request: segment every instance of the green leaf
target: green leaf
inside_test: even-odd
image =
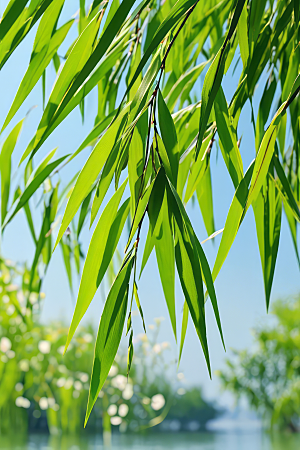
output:
[[[203,285],[201,271],[200,263],[193,230],[185,212],[185,210],[178,195],[171,184],[167,190],[168,194],[168,203],[173,213],[175,230],[175,259],[178,273],[185,298],[187,302],[192,319],[202,347],[210,376],[211,372],[206,331]]]
[[[253,0],[251,3],[250,11],[249,28],[249,42],[251,53],[252,53],[254,45],[258,37],[260,30],[260,26],[266,4],[266,0]]]
[[[182,18],[185,13],[192,7],[196,0],[178,0],[161,24],[158,29],[144,53],[144,54],[137,68],[125,93],[123,98],[125,98],[139,76],[153,52],[156,50],[167,34]]]
[[[52,119],[52,118],[60,104],[75,75],[82,70],[91,53],[92,45],[96,37],[99,30],[99,13],[88,25],[79,37],[71,51],[55,84],[44,112],[37,131],[33,144],[33,149],[30,145],[24,153],[20,162],[21,162],[33,151],[34,154],[43,141],[44,135]]]
[[[246,68],[248,63],[249,53],[248,31],[248,20],[247,3],[245,3],[243,7],[237,28],[238,39],[240,50],[241,56],[243,63],[244,71]]]
[[[22,119],[13,129],[8,136],[5,141],[2,147],[0,157],[0,163],[1,185],[1,224],[3,225],[5,218],[7,214],[7,207],[9,199],[10,188],[11,176],[11,157],[19,136],[23,125],[24,119]]]
[[[155,248],[157,261],[164,294],[166,301],[175,338],[177,341],[176,330],[175,292],[175,258],[171,216],[169,212],[168,202],[166,188],[166,178],[163,170],[160,169],[154,184],[149,202],[148,212],[152,233],[155,239]]]
[[[208,168],[209,159],[209,155],[206,154],[210,152],[212,142],[211,141],[214,133],[210,133],[203,141],[199,154],[199,156],[196,161],[194,161],[190,168],[190,174],[188,180],[187,186],[184,199],[185,205],[190,200],[196,190],[198,185],[203,179],[205,172]]]
[[[139,193],[141,185],[141,179],[143,171],[144,161],[144,148],[142,140],[137,128],[135,128],[131,141],[129,148],[128,171],[129,183],[131,195],[131,211],[133,216],[136,207]]]
[[[146,334],[146,328],[145,324],[144,317],[140,301],[139,299],[137,286],[135,282],[134,283],[133,290],[136,302],[137,307],[139,311],[142,320],[143,326],[143,328]]]
[[[135,0],[127,0],[122,2],[111,20],[103,32],[93,51],[93,45],[99,29],[101,15],[97,14],[90,22],[78,39],[71,51],[56,83],[52,92],[38,129],[32,149],[34,154],[52,131],[50,127],[63,111],[76,93],[88,78],[108,49],[122,26]],[[26,152],[21,159],[24,159],[29,153]]]
[[[36,192],[39,187],[50,174],[66,159],[68,155],[66,155],[49,164],[42,170],[42,171],[38,173],[26,187],[17,204],[13,211],[6,220],[4,226],[6,226],[10,222],[20,209],[24,207],[24,206],[35,192]]]
[[[135,213],[131,227],[129,237],[125,250],[126,252],[131,242],[133,237],[136,232],[140,222],[145,213],[153,187],[155,180],[152,181],[152,182],[147,188],[140,198],[139,198]]]
[[[185,301],[184,303],[183,310],[182,325],[181,330],[181,334],[180,347],[178,361],[178,368],[181,360],[181,359],[183,347],[186,335],[187,328],[188,322],[189,308],[187,302]]]
[[[77,230],[77,239],[78,239],[80,234],[90,207],[90,202],[93,191],[93,189],[87,196],[83,202],[81,207],[78,221]]]
[[[218,306],[213,280],[210,268],[204,252],[200,243],[195,236],[195,240],[200,262],[202,271],[209,296],[211,300],[217,324],[220,334],[224,349],[225,351],[225,344],[222,329],[220,316]]]
[[[3,131],[19,109],[45,71],[51,60],[65,38],[73,23],[73,19],[65,24],[58,30],[55,33],[48,44],[41,48],[38,53],[34,53],[27,70],[22,80],[12,105],[6,118],[1,131]]]
[[[164,144],[166,150],[172,173],[172,181],[175,188],[177,184],[177,180],[179,161],[179,151],[177,137],[175,128],[173,120],[168,108],[162,96],[160,90],[158,93],[158,112],[159,124],[162,136],[162,140]]]
[[[79,175],[68,202],[56,241],[55,248],[80,206],[91,190],[94,182],[99,174],[115,144],[119,133],[123,128],[123,120],[128,112],[128,108],[125,108],[114,123],[107,130],[93,150]]]
[[[279,243],[281,224],[281,217],[282,209],[280,196],[277,190],[275,190],[275,185],[270,177],[265,183],[257,198],[253,203],[253,208],[255,217],[260,254],[264,278],[265,292],[267,311],[269,308],[270,297]]]
[[[243,218],[243,215],[249,192],[248,188],[252,175],[254,168],[254,160],[248,168],[236,191],[231,204],[229,210],[226,220],[220,244],[215,262],[212,273],[212,277],[214,282],[226,258],[234,240]]]
[[[131,334],[130,334],[128,350],[127,363],[127,376],[128,378],[132,362],[133,356],[133,341],[132,343],[133,337],[133,330],[131,330]]]
[[[276,134],[277,128],[281,117],[279,114],[276,119],[277,120],[273,120],[265,133],[263,138],[255,161],[251,183],[249,190],[249,195],[245,207],[245,212],[252,203],[256,199],[265,179],[273,156],[275,143],[276,139]]]
[[[119,141],[113,148],[111,153],[108,158],[105,164],[97,187],[92,206],[91,211],[91,217],[90,225],[91,227],[96,217],[105,196],[112,181],[114,173],[116,169],[118,161],[118,157],[122,150],[122,142]]]
[[[2,40],[7,32],[8,32],[17,19],[21,14],[25,7],[28,2],[28,0],[11,0],[7,6],[1,18],[0,27],[0,40]]]
[[[220,142],[221,151],[229,173],[236,189],[243,176],[243,165],[242,160],[237,143],[237,138],[232,126],[232,118],[230,117],[225,96],[221,86],[216,96],[214,106],[216,121]]]
[[[274,164],[279,181],[275,180],[274,181],[279,191],[283,198],[286,202],[295,218],[300,223],[300,211],[294,196],[289,182],[286,176],[283,168],[277,156],[274,156]]]
[[[211,179],[211,173],[210,164],[209,163],[196,189],[196,192],[198,201],[203,219],[204,223],[208,236],[212,235],[215,231],[214,215],[213,206],[212,186]]]
[[[149,227],[146,241],[145,245],[144,250],[142,261],[139,278],[140,278],[145,267],[155,245],[155,236],[152,235],[152,231],[150,227]]]
[[[84,266],[80,284],[78,296],[66,343],[65,352],[81,320],[92,300],[103,278],[114,253],[128,213],[128,201],[126,201],[118,212],[118,207],[125,189],[127,183],[127,179],[110,200],[100,217],[91,239],[87,255]]]
[[[187,96],[193,87],[194,84],[204,69],[208,62],[204,62],[194,67],[183,74],[179,78],[173,86],[170,91],[166,99],[167,107],[172,111],[175,107],[178,100],[180,97],[180,103],[183,104]]]
[[[201,145],[208,121],[214,101],[222,81],[227,55],[227,45],[233,34],[237,26],[238,21],[244,5],[245,0],[238,0],[233,16],[228,33],[221,48],[218,52],[208,70],[204,80],[202,92],[202,101],[200,118],[198,139],[197,143],[196,158],[198,157]]]
[[[95,347],[95,351],[88,403],[85,421],[86,424],[94,404],[111,368],[120,343],[125,321],[128,298],[129,281],[133,264],[133,256],[130,256],[123,265],[114,282],[107,298],[101,318]]]
[[[71,292],[73,291],[72,278],[71,259],[71,251],[70,247],[68,243],[64,243],[62,239],[60,242],[61,250],[62,248],[63,259],[67,275]]]

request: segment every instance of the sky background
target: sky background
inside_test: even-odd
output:
[[[258,323],[268,323],[272,318],[266,314],[263,280],[253,212],[250,208],[215,284],[227,351],[225,355],[216,325],[211,305],[206,304],[208,339],[213,371],[223,368],[226,356],[231,356],[230,348],[250,348],[253,344],[251,329]],[[72,112],[47,140],[37,154],[36,164],[49,152],[58,145],[57,157],[74,152],[92,129],[97,108],[97,93],[95,89],[87,98],[85,123],[82,124],[79,108]],[[169,341],[171,346],[168,358],[174,361],[178,351],[172,332],[156,263],[154,251],[139,282],[139,293],[147,326],[153,323],[155,317],[166,317],[160,333],[160,341]],[[69,325],[76,300],[70,293],[59,247],[53,255],[43,287],[46,297],[41,318],[45,322],[63,318]],[[190,320],[180,367],[188,383],[201,385],[207,397],[214,398],[227,405],[232,403],[231,396],[223,394],[220,398],[218,379],[214,376],[210,381],[201,348],[193,326]],[[285,215],[283,217],[279,249],[271,301],[300,293],[300,276]],[[0,73],[0,124],[1,128],[28,65],[36,30],[36,26],[14,53]],[[17,171],[19,160],[36,130],[42,113],[42,87],[40,81],[20,109],[8,127],[0,137],[1,144],[15,124],[24,117],[29,109],[36,104],[35,109],[28,115],[14,153],[12,171],[15,182],[21,177],[24,165]],[[220,151],[214,145],[211,160],[215,222],[216,230],[223,228],[234,190]],[[1,254],[16,262],[32,261],[35,248],[22,210],[7,228],[1,243]],[[250,116],[250,108],[248,102],[241,114],[238,133],[242,137],[241,150],[245,171],[255,156],[254,136]],[[103,299],[99,290],[84,318],[85,323],[92,323],[97,328],[103,305]],[[90,150],[86,149],[61,172],[62,185],[69,180],[83,165]],[[197,235],[202,242],[207,236],[199,208],[189,204],[187,210]],[[238,83],[241,65],[232,77],[233,63],[222,83],[226,97],[229,101]],[[217,237],[214,242],[206,242],[203,247],[212,268],[221,237]],[[176,283],[177,321],[180,326],[184,298],[177,278]],[[62,22],[77,12],[79,2],[67,1],[60,20]],[[51,64],[47,72],[47,98],[50,93],[55,77],[55,72]],[[74,24],[59,54],[64,53],[78,32]],[[254,109],[257,116],[258,103],[267,78],[262,78],[259,84],[254,102]],[[87,251],[92,232],[86,226],[82,234],[83,250]],[[39,197],[35,197],[31,205],[35,208],[34,217],[36,224],[41,223],[41,211],[36,205]],[[134,318],[135,335],[142,332],[139,316]],[[195,88],[200,95],[203,80],[202,76]],[[0,13],[4,11],[7,1],[0,0]],[[170,376],[175,376],[176,368],[173,364]],[[76,280],[74,292],[76,296],[79,280]],[[142,244],[145,237],[145,225],[142,234]],[[124,240],[119,247],[124,248]]]

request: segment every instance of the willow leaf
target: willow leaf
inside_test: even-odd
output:
[[[126,201],[118,212],[118,207],[125,189],[127,182],[126,180],[119,189],[113,196],[104,210],[99,220],[92,236],[84,266],[80,284],[78,296],[66,343],[65,350],[66,351],[73,336],[81,320],[89,306],[103,278],[115,251],[121,233],[128,213],[128,201]]]
[[[106,379],[112,365],[120,343],[125,321],[128,298],[129,281],[133,263],[133,257],[131,256],[122,267],[115,280],[111,288],[105,304],[101,318],[95,346],[95,352],[89,394],[85,423],[86,424],[99,393]]]
[[[8,136],[5,141],[2,147],[0,157],[1,188],[1,224],[3,225],[5,218],[7,214],[7,207],[9,199],[10,188],[11,178],[11,157],[17,142],[20,133],[23,125],[24,119],[22,119],[13,129]]]
[[[94,183],[115,144],[115,142],[121,129],[123,129],[123,121],[128,111],[128,107],[122,111],[122,112],[117,119],[106,132],[95,147],[92,152],[80,173],[77,180],[68,202],[64,215],[55,246],[55,248],[82,203],[91,190]]]

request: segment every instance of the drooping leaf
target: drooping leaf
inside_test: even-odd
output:
[[[126,201],[118,212],[118,207],[125,189],[127,183],[127,179],[113,196],[104,210],[97,224],[90,243],[81,279],[78,296],[72,320],[69,331],[65,349],[66,350],[81,320],[92,300],[103,278],[114,253],[128,213],[128,201]]]
[[[86,424],[99,393],[107,377],[109,371],[112,365],[120,343],[125,321],[128,298],[128,293],[130,276],[133,263],[133,256],[131,255],[124,263],[113,284],[108,295],[101,318],[95,346],[95,351],[88,403],[85,421]]]
[[[106,132],[95,147],[80,173],[77,180],[68,202],[59,232],[55,246],[55,248],[79,208],[83,200],[84,200],[91,190],[94,182],[105,163],[107,158],[114,146],[119,133],[123,128],[123,121],[126,116],[128,109],[124,109],[117,120],[116,120]]]
[[[178,368],[181,360],[182,352],[187,330],[188,320],[189,310],[187,302],[186,301],[184,302],[183,311],[182,323],[181,332],[181,336],[179,353],[178,362]]]
[[[22,119],[13,129],[9,135],[6,139],[2,147],[0,157],[0,163],[1,185],[1,224],[3,225],[7,212],[7,208],[9,199],[11,176],[11,157],[13,152],[23,125],[24,119]]]

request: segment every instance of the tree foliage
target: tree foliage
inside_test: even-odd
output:
[[[227,369],[219,373],[224,388],[232,391],[237,398],[245,396],[252,407],[258,411],[271,426],[278,426],[283,429],[287,429],[293,432],[299,430],[299,414],[300,408],[299,383],[300,367],[299,348],[300,344],[299,329],[300,313],[299,315],[300,298],[288,301],[277,301],[273,306],[273,310],[276,320],[273,326],[259,326],[254,330],[255,350],[251,352],[246,350],[240,351],[234,351],[235,357],[227,362]]]
[[[104,382],[117,350],[126,319],[129,337],[128,370],[133,356],[131,312],[134,297],[143,320],[141,301],[138,296],[137,254],[143,252],[142,271],[154,247],[164,293],[175,338],[178,330],[175,311],[175,267],[178,274],[185,300],[180,351],[181,356],[188,316],[192,320],[204,353],[209,373],[211,372],[206,329],[205,300],[210,297],[222,341],[223,337],[214,283],[249,208],[253,206],[268,308],[279,242],[282,212],[287,216],[299,264],[296,231],[300,217],[299,120],[299,1],[218,0],[152,0],[94,1],[89,5],[80,0],[77,19],[78,36],[64,56],[60,55],[59,49],[75,20],[61,24],[60,15],[65,2],[60,0],[10,1],[3,15],[0,24],[0,66],[4,71],[6,61],[39,20],[28,67],[3,125],[2,132],[6,131],[14,116],[37,82],[42,78],[44,110],[37,129],[21,159],[24,180],[10,196],[11,157],[22,123],[17,124],[3,144],[1,155],[1,218],[3,231],[19,210],[24,209],[36,248],[29,285],[41,270],[47,270],[53,249],[59,244],[62,249],[69,281],[72,286],[71,255],[80,271],[80,232],[90,213],[90,225],[94,222],[110,186],[115,189],[96,225],[85,261],[77,301],[66,348],[116,253],[120,237],[128,222],[130,227],[124,258],[115,276],[101,318],[96,346],[87,418]],[[98,91],[98,109],[93,129],[72,155],[66,155],[52,162],[54,150],[34,169],[35,155],[42,153],[44,142],[77,106],[85,119],[85,98],[93,90]],[[210,161],[216,136],[235,192],[223,230],[215,232]],[[184,206],[193,198],[197,198],[209,238],[223,232],[215,263],[211,271],[204,252]],[[255,137],[254,161],[244,169],[238,130],[240,115],[247,101],[251,104],[253,130]],[[81,171],[62,188],[54,176],[88,146],[92,149]],[[42,185],[46,186],[43,223],[38,236],[32,218],[29,199]],[[232,98],[226,99],[222,84],[224,76],[232,65],[241,74]],[[45,98],[46,68],[53,63],[57,74],[50,96]],[[252,107],[255,90],[259,82],[265,83],[257,118]],[[58,211],[68,199],[55,245],[52,238]],[[148,234],[144,250],[140,243],[140,232],[148,225]],[[205,73],[201,95],[196,92],[201,72]]]

